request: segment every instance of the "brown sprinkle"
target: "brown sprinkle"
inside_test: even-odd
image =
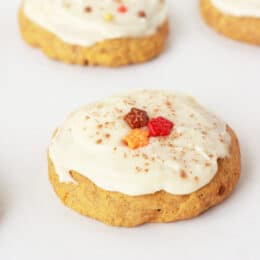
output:
[[[132,108],[128,114],[124,117],[124,119],[127,123],[132,129],[141,128],[147,125],[149,120],[149,118],[146,112],[146,111],[136,108]]]

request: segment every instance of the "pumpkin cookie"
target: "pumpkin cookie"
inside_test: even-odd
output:
[[[201,0],[200,3],[201,13],[207,24],[214,28],[217,32],[224,34],[224,35],[233,39],[257,45],[260,45],[260,0]]]
[[[235,134],[225,123],[209,112],[189,96],[154,90],[144,90],[111,97],[97,103],[88,105],[72,113],[55,132],[50,143],[48,152],[49,172],[50,180],[56,193],[64,204],[82,214],[96,219],[110,225],[131,227],[149,222],[168,222],[195,217],[228,197],[235,187],[240,175],[240,154],[238,141]]]
[[[84,65],[100,65],[112,67],[145,62],[159,55],[164,49],[168,34],[167,7],[164,1],[160,0],[118,1],[112,0],[104,1],[90,0],[86,1],[64,0],[55,1],[51,0],[24,0],[19,13],[19,21],[22,36],[26,42],[33,46],[41,49],[50,58],[59,60],[68,63]]]

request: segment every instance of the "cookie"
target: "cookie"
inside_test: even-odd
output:
[[[251,44],[260,45],[260,0],[239,0],[241,1],[233,0],[201,0],[200,5],[201,13],[203,17],[207,24],[213,28],[218,32],[226,36],[235,40],[246,42]]]
[[[48,57],[67,63],[85,65],[100,65],[113,67],[145,62],[156,57],[163,51],[168,35],[168,28],[167,7],[164,1],[159,0],[119,1],[112,0],[106,1],[101,1],[91,0],[87,1],[63,0],[59,1],[47,0],[24,0],[21,8],[19,12],[19,21],[22,38],[32,46],[40,48]]]
[[[88,105],[72,113],[54,133],[48,151],[49,177],[56,193],[63,203],[83,215],[91,217],[110,225],[130,227],[150,222],[169,222],[192,218],[221,202],[230,195],[236,185],[240,175],[240,153],[238,140],[233,130],[217,117],[198,104],[192,97],[169,92],[151,90],[142,90],[108,98],[102,101]]]

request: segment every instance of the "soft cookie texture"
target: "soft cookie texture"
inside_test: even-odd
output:
[[[212,4],[211,0],[200,0],[200,7],[201,13],[206,23],[220,33],[235,40],[241,41],[257,45],[260,45],[260,18],[248,17],[243,17],[233,16],[224,13],[219,10]]]
[[[234,132],[228,127],[228,131],[231,137],[230,154],[228,158],[218,160],[218,169],[217,173],[211,182],[199,190],[187,195],[174,195],[164,191],[159,191],[155,193],[151,194],[136,196],[131,196],[116,192],[107,191],[95,185],[91,180],[77,172],[72,170],[70,174],[75,183],[64,183],[60,182],[59,177],[50,158],[48,158],[49,166],[49,177],[52,184],[57,195],[64,204],[83,215],[91,217],[110,225],[117,226],[131,227],[150,222],[169,222],[192,218],[198,215],[221,202],[231,194],[237,184],[240,174],[240,153],[238,141]]]
[[[87,47],[76,44],[67,43],[62,40],[56,35],[30,20],[25,14],[22,7],[19,12],[19,19],[21,34],[24,40],[29,44],[34,47],[40,48],[47,56],[53,59],[62,61],[66,63],[84,65],[100,65],[114,67],[144,62],[154,58],[162,52],[165,46],[168,34],[168,22],[166,21],[158,27],[156,33],[150,36],[138,37],[132,37],[113,39],[108,39]]]

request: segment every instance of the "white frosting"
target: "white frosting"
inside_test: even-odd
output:
[[[260,0],[211,0],[211,1],[215,7],[216,7],[223,12],[230,15],[241,17],[253,17],[260,18]]]
[[[27,17],[44,28],[53,33],[66,42],[72,44],[76,44],[84,46],[89,46],[107,39],[111,39],[127,37],[140,37],[154,34],[159,26],[167,19],[167,6],[163,0],[123,0],[119,1],[113,0],[24,0],[24,12]],[[118,6],[123,5],[128,9],[125,13],[118,12]],[[111,21],[106,21],[104,16],[112,14],[113,18]],[[145,12],[144,18],[138,14],[141,11]],[[85,12],[86,6],[91,8],[90,12]]]
[[[226,124],[205,109],[192,98],[188,96],[160,91],[143,90],[108,98],[100,102],[88,105],[76,111],[69,116],[53,136],[49,149],[49,154],[61,182],[73,182],[69,171],[74,170],[87,177],[98,186],[106,190],[115,191],[131,195],[138,195],[152,193],[163,190],[173,194],[189,194],[199,189],[210,182],[216,173],[218,168],[217,158],[223,158],[229,155],[230,136],[227,131]],[[171,134],[165,137],[156,137],[150,138],[150,142],[147,146],[132,150],[121,141],[131,130],[123,118],[133,107],[146,110],[150,118],[162,116],[174,122],[174,128]],[[183,176],[184,171],[186,176]]]

